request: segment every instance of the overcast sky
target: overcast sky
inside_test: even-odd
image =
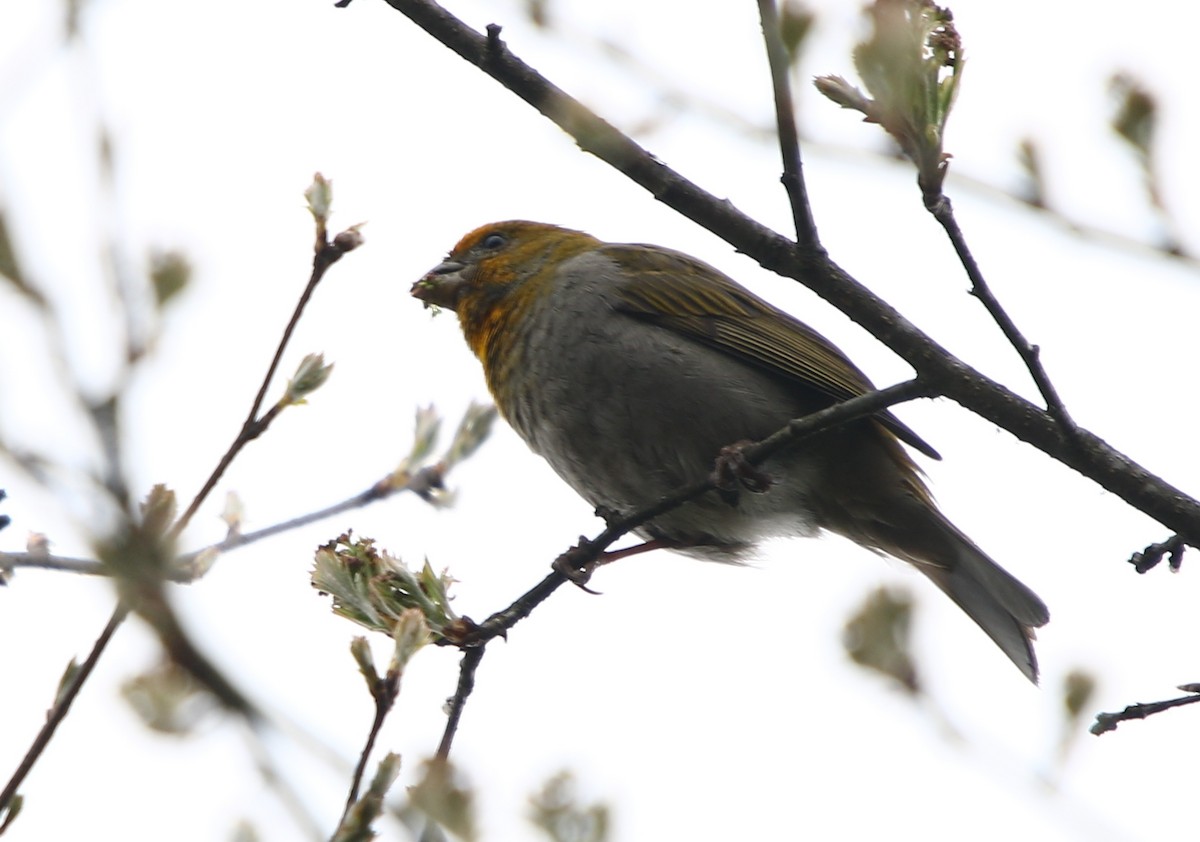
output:
[[[112,387],[121,352],[97,255],[110,232],[135,266],[150,247],[182,248],[196,265],[195,282],[169,314],[156,352],[130,383],[123,419],[131,481],[139,493],[162,481],[190,500],[236,432],[309,270],[312,229],[301,196],[316,169],[335,180],[335,229],[366,220],[366,245],[334,269],[317,293],[281,368],[285,377],[305,353],[321,351],[337,365],[329,384],[243,452],[184,538],[189,549],[221,538],[224,492],[236,489],[254,529],[333,503],[371,485],[408,450],[414,409],[433,402],[451,423],[487,389],[450,313],[431,319],[407,291],[470,228],[506,217],[559,222],[611,240],[662,243],[710,261],[831,337],[882,385],[907,377],[906,365],[806,290],[775,278],[579,150],[553,125],[376,0],[178,4],[97,0],[84,6],[82,38],[65,48],[54,4],[0,5],[0,202],[31,273],[61,310],[70,367],[93,395]],[[1123,560],[1167,530],[1008,435],[940,399],[898,410],[946,459],[923,467],[946,514],[1049,603],[1053,621],[1040,635],[1043,689],[1032,689],[979,631],[926,582],[839,539],[776,541],[751,568],[720,567],[658,552],[605,568],[592,584],[603,596],[564,589],[486,654],[453,754],[479,793],[485,840],[540,839],[524,819],[527,796],[559,768],[575,771],[583,797],[612,804],[615,839],[856,838],[1119,840],[1178,838],[1193,826],[1200,710],[1177,710],[1059,752],[1061,682],[1072,668],[1093,669],[1102,679],[1096,711],[1177,695],[1174,685],[1192,680],[1200,621],[1195,570],[1137,577]],[[1016,141],[1032,135],[1045,152],[1051,202],[1073,220],[1148,242],[1160,236],[1129,155],[1106,129],[1109,75],[1126,68],[1162,97],[1160,164],[1167,204],[1188,247],[1200,252],[1196,11],[1179,3],[1049,2],[1022,7],[977,1],[952,4],[969,60],[947,146],[954,156],[948,188],[984,272],[1043,357],[1077,421],[1188,492],[1200,490],[1194,324],[1200,298],[1197,268],[1112,239],[1088,237],[975,183],[1017,189]],[[334,768],[293,740],[275,735],[265,746],[326,832],[334,827],[373,709],[346,647],[357,631],[308,585],[313,548],[350,527],[411,562],[451,568],[460,612],[482,619],[540,580],[554,556],[601,524],[505,426],[452,478],[459,504],[437,512],[410,495],[339,517],[223,558],[203,581],[172,593],[195,638],[256,700],[329,744],[347,765]],[[475,27],[501,22],[510,48],[697,183],[785,233],[789,220],[775,146],[757,130],[773,123],[755,4],[553,1],[556,29],[538,31],[523,20],[522,3],[461,1],[448,7]],[[242,727],[213,714],[187,739],[149,734],[119,698],[119,684],[155,662],[153,638],[128,622],[23,791],[28,799],[11,838],[223,839],[245,818],[268,841],[302,833],[257,772]],[[852,4],[827,2],[798,80],[812,206],[826,247],[845,268],[959,356],[1027,396],[1035,394],[1015,355],[976,303],[942,233],[923,211],[911,170],[882,159],[879,131],[809,93],[805,79],[819,73],[854,74],[848,50],[860,32]],[[54,489],[38,488],[0,459],[4,550],[21,550],[29,532],[47,533],[57,553],[87,556],[95,509],[72,476],[95,460],[95,445],[71,411],[33,312],[0,283],[0,435],[59,462]],[[0,594],[1,777],[7,779],[41,723],[67,659],[84,657],[114,605],[107,582],[23,569]],[[931,701],[921,706],[846,661],[839,644],[844,619],[881,583],[911,586],[920,607],[915,633]],[[416,657],[378,746],[403,754],[402,791],[436,747],[458,663],[454,651],[431,648]],[[106,200],[95,155],[99,123],[112,135],[118,199]],[[610,40],[634,58],[617,62],[600,47]]]

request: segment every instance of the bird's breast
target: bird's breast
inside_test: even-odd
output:
[[[592,505],[625,514],[655,503],[673,490],[708,476],[723,446],[759,439],[779,429],[797,409],[786,387],[740,361],[654,325],[614,310],[601,296],[547,297],[507,338],[510,366],[491,386],[502,413],[533,450],[545,458],[557,473]],[[778,474],[775,486],[768,494],[745,494],[736,508],[712,496],[657,519],[653,534],[683,540],[692,537],[741,549],[765,534],[811,532],[806,500],[814,469],[805,454],[791,454],[784,462],[766,466]]]

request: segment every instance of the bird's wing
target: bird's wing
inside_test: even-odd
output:
[[[622,277],[631,278],[614,291],[619,310],[635,317],[645,319],[827,396],[832,404],[875,390],[868,378],[833,345],[816,331],[749,292],[707,264],[681,253],[656,247],[611,245],[603,248],[604,254],[626,270]],[[900,439],[931,458],[940,459],[938,452],[889,412],[878,413],[877,419]]]

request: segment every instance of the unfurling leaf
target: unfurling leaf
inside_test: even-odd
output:
[[[410,571],[400,560],[375,548],[372,539],[354,539],[347,533],[317,549],[311,580],[314,587],[332,597],[334,612],[370,630],[383,632],[396,639],[403,652],[398,649],[396,657],[406,661],[420,644],[424,643],[430,632],[439,635],[448,624],[459,618],[451,608],[448,590],[454,580],[445,573],[436,575],[427,561],[419,572]],[[411,608],[418,611],[427,627],[423,634],[406,614]]]
[[[871,98],[865,96],[838,76],[825,76],[817,80],[818,90],[841,106],[861,111],[869,122],[880,123],[917,167],[919,183],[927,197],[939,195],[949,157],[942,148],[946,125],[958,91],[964,64],[962,44],[950,11],[927,0],[877,0],[865,10],[872,24],[872,34],[854,49],[854,64]]]
[[[318,172],[313,175],[313,181],[304,193],[310,212],[318,224],[323,227],[327,224],[331,212],[332,198],[332,180],[326,178]]]
[[[322,353],[305,355],[297,369],[295,375],[289,380],[282,403],[288,406],[304,404],[307,396],[321,387],[328,380],[334,364],[325,365]]]
[[[443,459],[447,469],[472,455],[488,437],[498,413],[494,406],[472,403],[467,408],[457,428],[452,442]]]

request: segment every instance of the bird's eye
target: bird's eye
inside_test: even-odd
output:
[[[507,239],[504,235],[497,233],[492,233],[483,238],[481,244],[484,249],[491,250],[496,250],[506,245]]]

